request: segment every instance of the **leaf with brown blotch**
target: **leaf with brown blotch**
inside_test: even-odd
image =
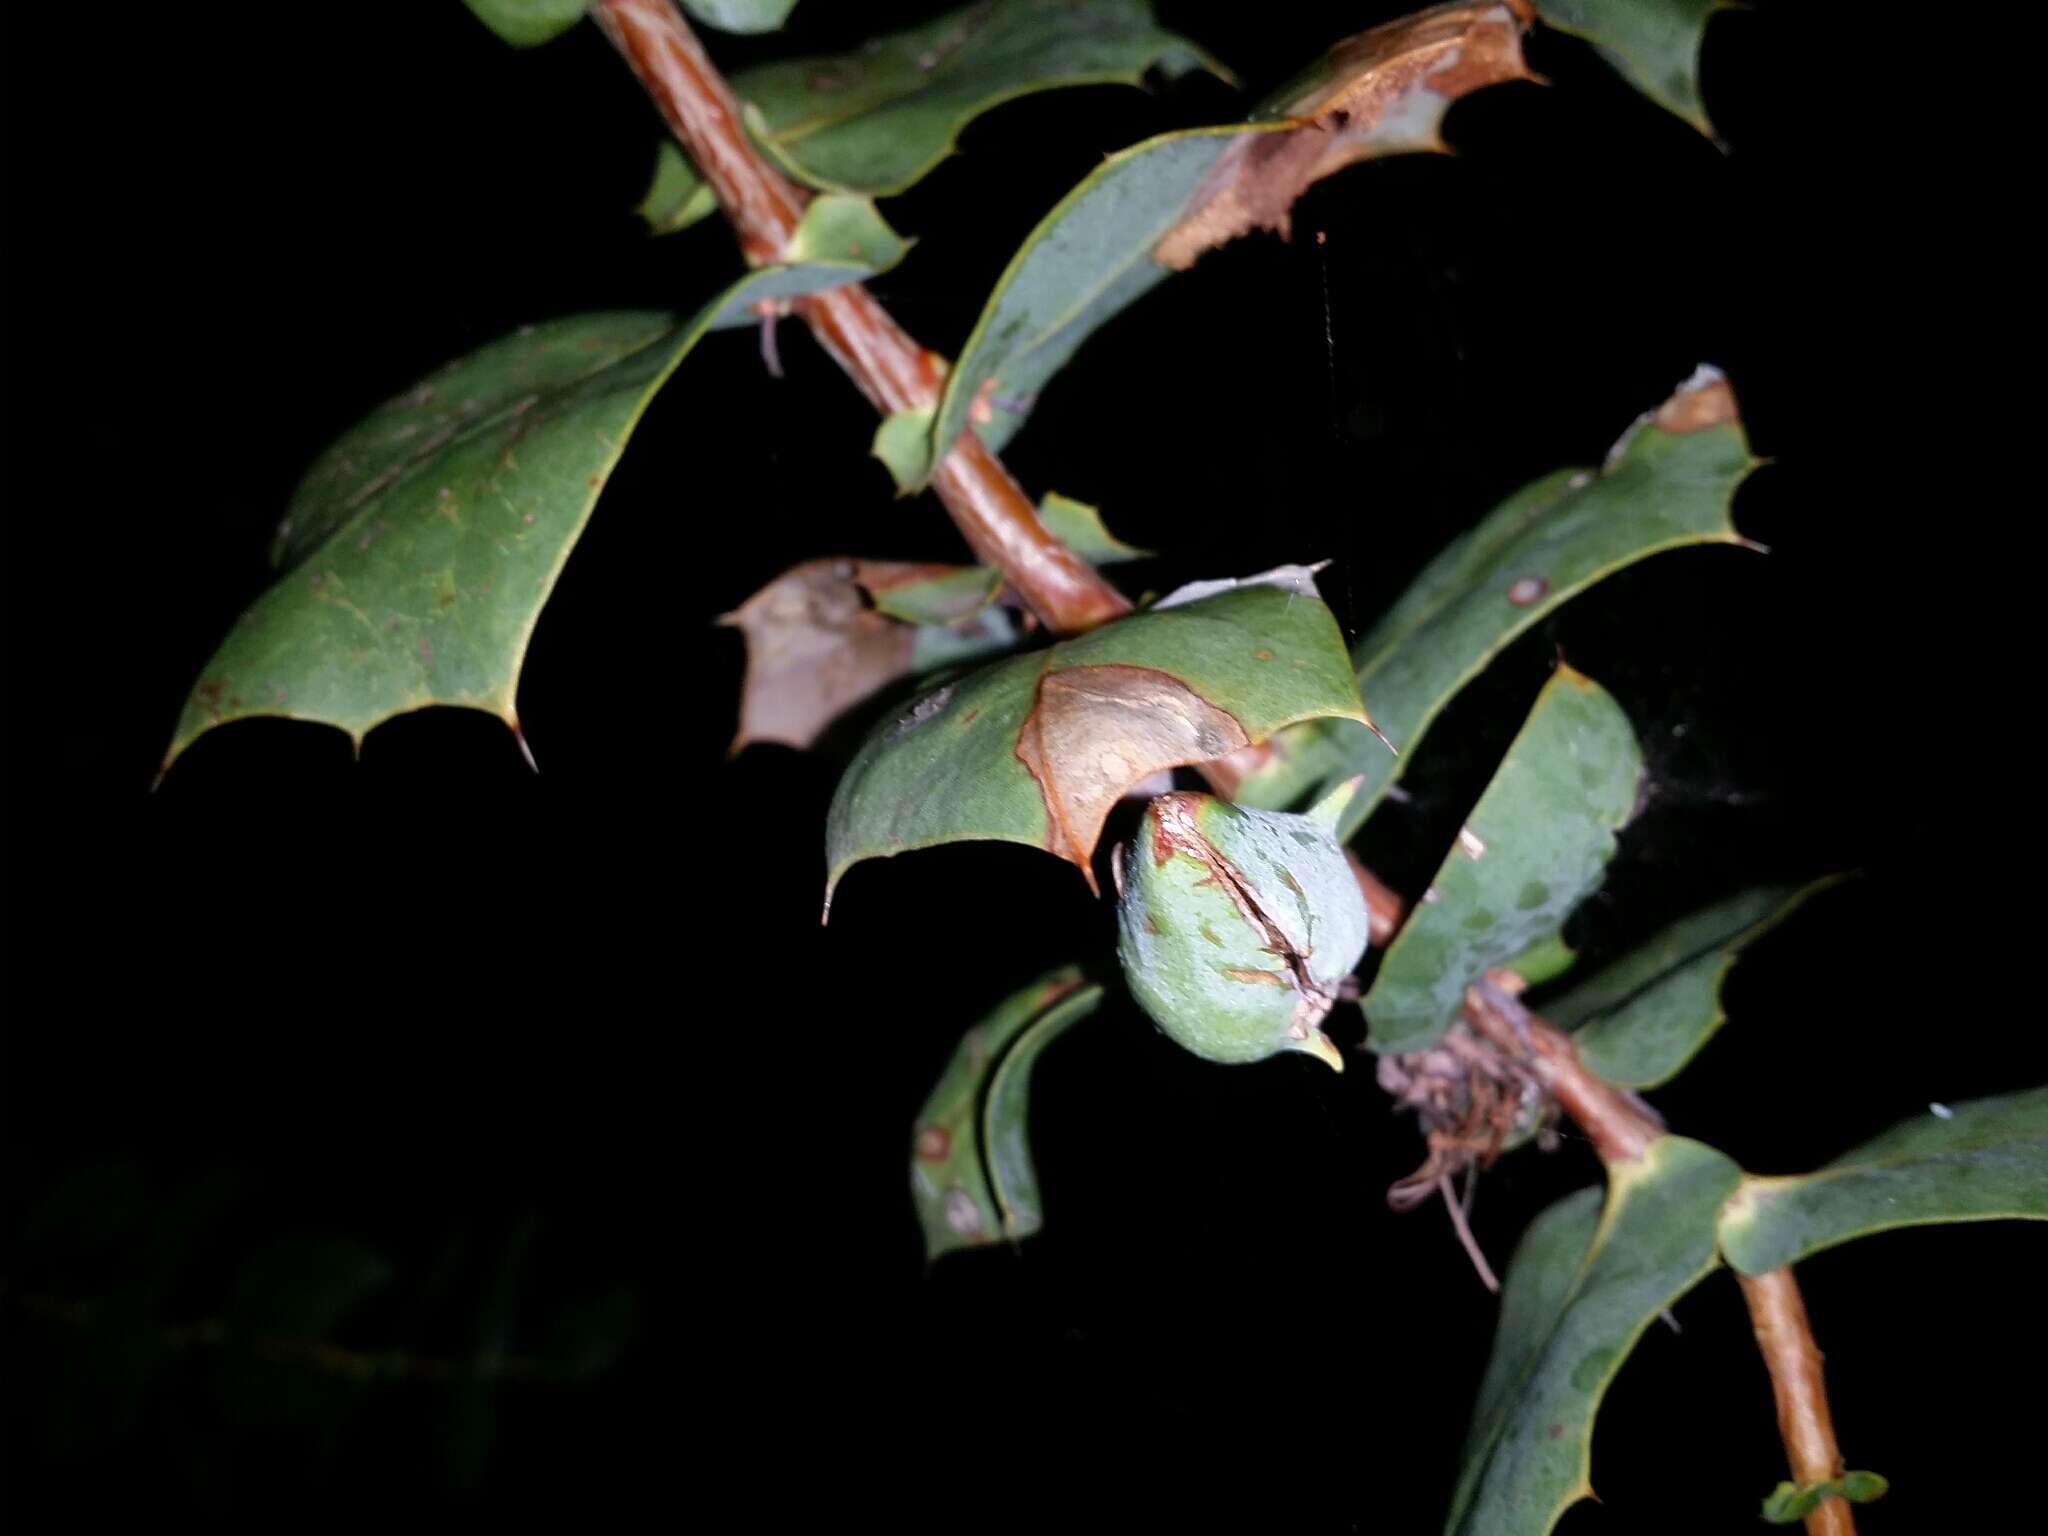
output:
[[[1283,131],[1243,135],[1222,152],[1176,225],[1152,247],[1155,263],[1183,271],[1204,251],[1260,227],[1288,235],[1292,205],[1311,184],[1353,163],[1393,153],[1443,150],[1439,125],[1452,102],[1477,89],[1506,81],[1533,78],[1520,53],[1521,22],[1505,4],[1455,4],[1439,6],[1347,38],[1258,115],[1287,119],[1295,125]]]
[[[1021,733],[1015,753],[1038,783],[1047,811],[1050,851],[1077,864],[1094,884],[1088,861],[1109,812],[1130,786],[1162,770],[1210,761],[1250,744],[1239,722],[1166,673],[1147,668],[1111,664],[1070,668],[1040,678],[1036,703]]]
[[[1162,769],[1195,765],[1227,754],[1298,720],[1326,717],[1366,719],[1336,621],[1312,589],[1252,581],[1178,606],[1160,605],[1043,649],[1001,661],[928,694],[870,736],[843,776],[828,818],[827,849],[830,886],[856,862],[957,841],[1007,840],[1046,850],[1074,864],[1095,887],[1090,859],[1113,801]]]
[[[740,720],[732,752],[758,740],[808,748],[833,719],[898,679],[942,664],[1014,645],[1015,629],[1004,612],[986,607],[991,590],[978,602],[957,600],[955,593],[981,586],[972,567],[828,558],[806,562],[784,573],[719,621],[743,630],[748,656]],[[929,615],[949,622],[912,622],[891,613]]]
[[[1290,204],[1312,181],[1359,160],[1443,147],[1438,130],[1450,102],[1489,83],[1531,78],[1520,56],[1517,14],[1505,4],[1442,5],[1349,39],[1273,96],[1250,120],[1167,132],[1111,155],[1047,213],[1012,257],[949,375],[937,411],[928,421],[903,421],[889,444],[891,468],[906,491],[923,484],[938,453],[971,429],[998,452],[1027,419],[1042,391],[1092,334],[1208,247],[1261,226],[1286,231]],[[923,431],[922,449],[906,452],[902,438]]]

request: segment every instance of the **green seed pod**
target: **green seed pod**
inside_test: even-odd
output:
[[[1286,1051],[1308,1052],[1342,1071],[1338,1049],[1319,1028],[1368,947],[1368,916],[1362,892],[1333,833],[1338,813],[1356,788],[1353,779],[1306,815],[1257,811],[1198,793],[1174,792],[1151,801],[1133,841],[1117,849],[1121,962],[1133,996],[1166,1034],[1201,1058],[1224,1063],[1252,1062]]]

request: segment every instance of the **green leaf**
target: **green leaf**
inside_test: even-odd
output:
[[[1417,1051],[1433,1046],[1457,1016],[1466,990],[1480,976],[1556,933],[1572,910],[1596,887],[1615,847],[1615,833],[1632,815],[1642,770],[1640,749],[1623,711],[1603,689],[1571,668],[1558,666],[1424,895],[1389,947],[1363,1006],[1371,1027],[1369,1046],[1380,1053]]]
[[[1577,951],[1568,944],[1560,931],[1537,940],[1520,953],[1502,963],[1500,968],[1516,973],[1530,987],[1540,986],[1564,974],[1576,963]]]
[[[1100,1004],[1102,988],[1085,984],[1078,967],[1067,967],[1044,977],[1010,997],[966,1033],[918,1117],[911,1148],[911,1185],[929,1259],[1004,1239],[1016,1241],[1040,1229],[1043,1219],[1027,1137],[1031,1069],[1045,1046]]]
[[[1726,1021],[1720,998],[1723,984],[1745,947],[1774,927],[1815,892],[1835,882],[1831,878],[1804,887],[1755,888],[1688,916],[1540,1010],[1548,1021],[1575,1031],[1580,1060],[1595,1074],[1617,1085],[1638,1089],[1658,1086],[1678,1073]]]
[[[502,40],[519,47],[531,47],[550,41],[580,20],[587,10],[588,0],[464,0],[472,12]]]
[[[1091,565],[1099,566],[1151,557],[1153,552],[1126,544],[1109,533],[1098,510],[1094,507],[1053,492],[1042,498],[1037,510],[1041,522],[1076,554]]]
[[[2048,1219],[2048,1086],[1953,1107],[1934,1106],[1814,1173],[1795,1177],[1746,1177],[1720,1217],[1721,1248],[1732,1265],[1746,1274],[1761,1274],[1851,1239],[1907,1226],[1993,1219]]]
[[[1054,88],[1103,83],[1137,84],[1154,66],[1180,72],[1208,63],[1191,43],[1157,26],[1145,0],[1085,0],[1048,7],[1039,0],[991,0],[950,12],[912,29],[873,40],[853,53],[778,61],[741,72],[732,82],[758,139],[796,178],[822,188],[892,196],[915,184],[951,151],[958,133],[978,115],[1004,102]]]
[[[1286,231],[1291,204],[1312,181],[1363,159],[1443,147],[1436,130],[1451,101],[1479,86],[1525,76],[1516,23],[1499,5],[1442,6],[1347,40],[1262,106],[1254,121],[1168,133],[1112,155],[1061,201],[1029,235],[998,282],[945,388],[931,442],[947,447],[971,424],[997,450],[1019,429],[1040,390],[1093,332],[1169,275],[1190,265],[1203,250],[1259,227]]]
[[[956,570],[896,586],[870,588],[877,613],[914,625],[946,626],[971,617],[993,601],[1003,585],[1000,572],[984,567],[963,567]]]
[[[263,714],[318,721],[341,727],[357,745],[375,724],[435,703],[480,709],[517,728],[515,687],[534,624],[640,414],[686,353],[709,329],[757,323],[754,306],[868,276],[875,269],[830,245],[829,232],[848,228],[843,209],[813,208],[792,247],[806,252],[802,265],[759,268],[686,323],[661,313],[620,312],[578,316],[532,326],[461,358],[370,415],[327,450],[296,491],[272,547],[281,578],[244,614],[211,659],[179,719],[163,768],[214,726]]]
[[[1293,721],[1331,714],[1362,715],[1334,619],[1300,567],[1272,575],[1199,600],[1169,598],[1149,609],[1036,652],[1003,661],[927,695],[870,737],[843,775],[829,813],[827,912],[833,889],[853,863],[956,841],[999,839],[1045,849],[1074,863],[1095,888],[1090,860],[1104,820],[1116,799],[1157,771],[1219,758]]]
[[[1763,1502],[1762,1519],[1767,1523],[1777,1525],[1797,1524],[1828,1498],[1839,1497],[1851,1503],[1870,1503],[1888,1491],[1888,1481],[1877,1474],[1865,1471],[1849,1471],[1836,1478],[1802,1488],[1788,1481],[1781,1482]]]
[[[1735,0],[1537,0],[1538,15],[1547,26],[1590,40],[1596,51],[1640,92],[1712,138],[1712,130],[1700,92],[1698,60],[1707,24],[1718,10],[1740,8]]]
[[[1038,1017],[1018,1036],[1014,1044],[997,1062],[989,1080],[982,1116],[982,1131],[990,1186],[1001,1214],[1005,1236],[1014,1242],[1039,1231],[1045,1222],[1028,1135],[1031,1073],[1044,1049],[1069,1028],[1094,1012],[1103,997],[1102,988],[1091,984],[1059,1000]]]
[[[1415,748],[1442,709],[1513,640],[1587,587],[1655,552],[1704,543],[1741,544],[1728,512],[1736,488],[1758,462],[1748,451],[1731,393],[1719,373],[1704,367],[1659,409],[1642,417],[1616,445],[1601,471],[1557,472],[1526,486],[1440,554],[1386,618],[1352,650],[1372,716],[1403,754],[1390,759],[1364,729],[1336,723],[1297,728],[1276,739],[1271,760],[1248,778],[1238,798],[1246,803],[1280,809],[1312,802],[1357,773],[1367,777],[1339,829],[1340,839],[1352,837],[1415,757]]]
[[[1094,84],[1137,84],[1155,66],[1175,74],[1198,66],[1225,73],[1189,42],[1156,26],[1146,0],[1093,0],[1049,6],[1038,0],[995,0],[947,13],[919,27],[873,40],[855,53],[774,62],[736,73],[731,82],[753,136],[793,177],[817,187],[894,196],[918,182],[951,153],[958,135],[975,117],[1008,101],[1045,90]],[[688,217],[680,215],[699,179],[680,149],[665,143],[656,168],[655,188],[667,188],[659,206],[680,211],[656,231],[679,229],[712,209],[690,203]]]
[[[717,212],[717,198],[711,186],[700,178],[679,146],[666,140],[658,149],[655,171],[647,191],[635,211],[648,223],[651,233],[659,235],[677,232]]]
[[[1575,1501],[1591,1496],[1590,1451],[1594,1419],[1605,1390],[1650,1322],[1715,1267],[1714,1214],[1741,1176],[1726,1155],[1694,1141],[1665,1135],[1652,1143],[1640,1160],[1613,1165],[1604,1211],[1598,1189],[1585,1189],[1548,1208],[1526,1231],[1507,1275],[1494,1349],[1478,1398],[1446,1531],[1452,1536],[1543,1536]]]
[[[797,0],[682,0],[684,7],[696,21],[729,33],[750,34],[770,32],[781,28]]]

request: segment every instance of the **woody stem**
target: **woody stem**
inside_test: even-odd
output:
[[[745,130],[738,101],[671,0],[593,0],[591,14],[625,60],[716,195],[750,265],[777,262],[796,229],[810,195],[770,163]],[[978,559],[996,567],[1027,607],[1057,633],[1082,632],[1132,610],[1130,602],[1046,528],[1016,482],[970,428],[937,459],[931,485]],[[885,415],[930,408],[938,402],[944,377],[942,361],[915,342],[859,284],[795,298],[791,307],[874,406]]]

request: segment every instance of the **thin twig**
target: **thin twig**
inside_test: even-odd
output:
[[[1438,1175],[1439,1194],[1458,1237],[1482,1282],[1491,1293],[1499,1294],[1500,1283],[1488,1264],[1469,1227],[1463,1207],[1454,1193],[1448,1171]]]
[[[1815,1343],[1799,1289],[1790,1266],[1783,1266],[1758,1276],[1738,1275],[1759,1348],[1771,1378],[1781,1437],[1785,1445],[1794,1483],[1802,1488],[1841,1477],[1845,1465],[1835,1437],[1821,1368],[1822,1356]],[[1829,1497],[1804,1517],[1807,1536],[1854,1536],[1853,1507],[1843,1498]]]
[[[626,61],[716,195],[749,263],[760,266],[780,259],[810,197],[770,162],[747,134],[735,96],[670,0],[594,0],[590,12]],[[977,558],[997,568],[1028,608],[1057,633],[1079,633],[1131,611],[1131,602],[1041,524],[1027,496],[971,429],[944,453],[933,470],[932,486]],[[927,409],[938,403],[945,364],[909,337],[861,285],[848,285],[795,299],[791,308],[878,410],[886,414]]]

